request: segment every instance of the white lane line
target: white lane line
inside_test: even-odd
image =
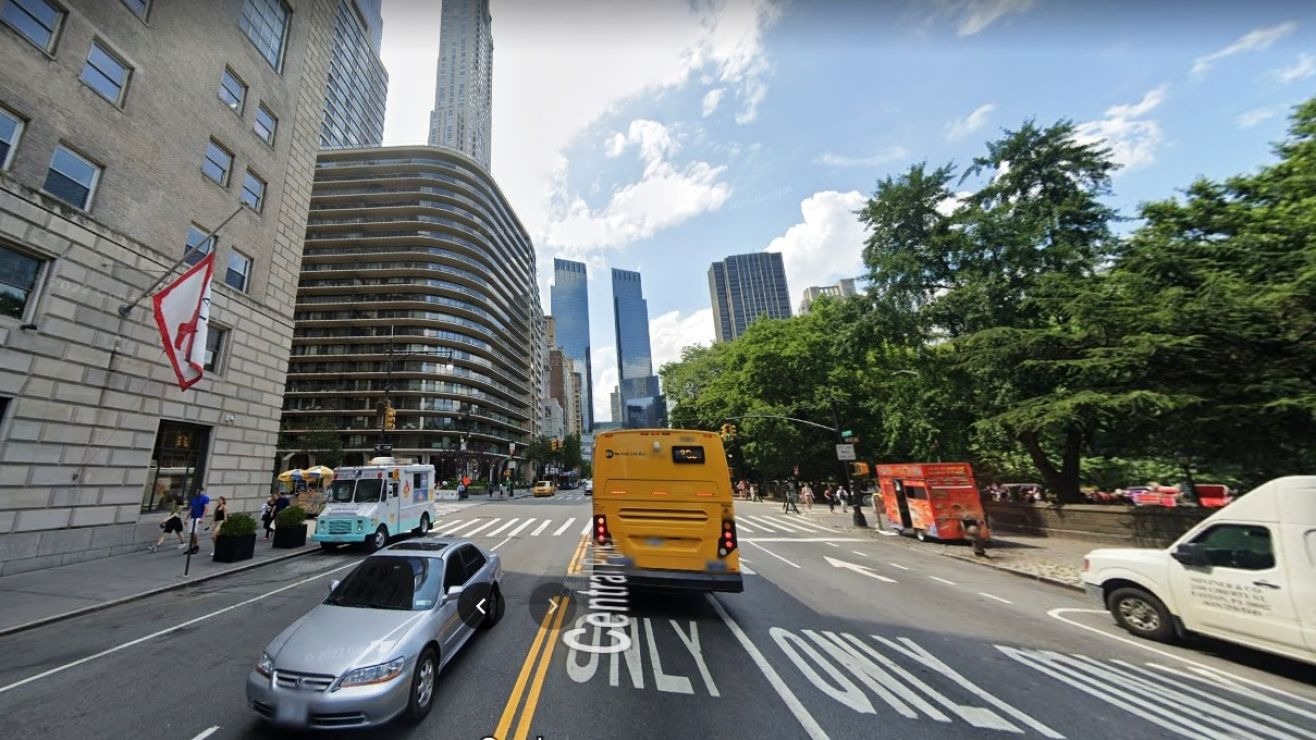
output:
[[[866,553],[859,551],[851,551],[855,554],[866,557],[872,557],[867,553]]]
[[[738,531],[742,531],[752,533],[753,529],[747,526],[744,521],[745,517],[742,516],[736,519],[736,527]]]
[[[830,546],[839,548],[841,546],[832,541],[827,541],[826,544]]]
[[[791,566],[799,569],[801,566],[769,550],[754,542],[742,540],[741,542],[747,542],[782,561]]]
[[[813,740],[829,740],[827,735],[808,711],[741,628],[730,616],[716,598],[711,594],[705,594],[708,601],[753,661],[800,724],[808,736]]]
[[[1293,700],[1316,706],[1316,701],[1302,696],[1290,693],[1261,682],[1243,677],[1197,661],[1148,645],[1136,640],[1107,632],[1061,616],[1062,613],[1072,612],[1087,613],[1108,614],[1106,610],[1082,608],[1055,608],[1047,612],[1048,616],[1075,627],[1099,634],[1105,637],[1193,666],[1197,669],[1217,674],[1248,685],[1274,692]]]
[[[874,529],[879,534],[885,536],[899,536],[899,533],[891,531],[884,529]]]
[[[951,586],[957,585],[955,582],[935,576],[928,576],[930,579],[935,580],[948,585],[953,585]]]
[[[496,550],[503,545],[510,541],[513,537],[509,536],[507,538],[495,545],[490,548],[491,551]]]
[[[504,531],[516,525],[520,521],[520,517],[510,519],[507,523],[485,534],[485,536],[492,537],[499,535]]]
[[[583,536],[590,533],[591,529],[591,523],[587,521],[580,534]]]
[[[518,535],[531,524],[536,520],[533,517],[526,520],[522,525],[518,527],[514,530],[508,533],[510,537],[514,537]]]
[[[757,528],[765,531],[766,532],[774,532],[779,531],[774,527],[770,526],[770,525],[760,521],[759,517],[753,517],[745,516],[741,518],[747,519]],[[784,528],[780,531],[785,531]]]
[[[474,528],[463,533],[462,537],[472,537],[478,532],[500,521],[500,518],[494,518]]]
[[[446,519],[441,521],[433,528],[433,532],[436,534],[440,533],[444,531],[462,524],[464,520],[456,519]]]
[[[1148,667],[1205,684],[1213,688],[1224,689],[1261,703],[1280,708],[1315,721],[1316,713],[1286,704],[1255,690],[1236,685],[1225,679],[1208,671],[1197,669],[1182,671],[1154,663],[1147,663]],[[1219,700],[1202,690],[1197,689],[1180,682],[1176,687],[1181,691],[1187,691]],[[1250,709],[1242,708],[1242,712],[1278,723],[1280,721]],[[1295,730],[1296,734],[1302,734],[1308,737],[1316,737],[1316,734],[1309,731]],[[1132,666],[1124,661],[1114,661],[1126,666]],[[1148,669],[1136,669],[1146,673]]]
[[[358,565],[357,560],[333,569],[278,588],[238,603],[231,605],[141,637],[115,646],[102,651],[56,667],[4,686],[0,686],[0,694],[22,686],[134,646],[154,640],[159,637],[177,631],[236,609],[246,606],[337,572]]]
[[[452,535],[461,530],[478,523],[480,520],[476,519],[458,523],[460,525],[443,532],[443,535],[447,536]]]
[[[560,528],[553,533],[553,536],[559,536],[563,534],[563,532],[576,520],[575,516],[567,520]]]
[[[890,562],[887,564],[901,570],[909,570],[909,568],[900,564],[892,562]]]
[[[211,735],[219,729],[219,726],[212,726],[193,737],[192,740],[203,740]]]
[[[988,593],[983,592],[979,592],[978,595],[991,599],[995,600],[1002,603],[1009,604],[1014,603],[1008,600]]]
[[[755,562],[743,557],[741,557],[740,560],[741,563],[749,564],[753,562]]]
[[[791,521],[799,526],[822,532],[829,532],[836,531],[832,528],[807,520],[801,519]]]
[[[862,542],[867,541],[863,538],[824,537],[754,537],[739,540],[742,542],[794,542],[807,543],[822,542],[826,543],[839,542]]]
[[[742,566],[740,569],[740,573],[747,575],[758,575],[755,571],[750,568]]]
[[[773,517],[769,520],[776,526],[787,531],[792,531],[807,534],[814,534],[815,531],[791,521],[786,521],[779,517]]]
[[[530,536],[539,536],[543,530],[547,528],[551,524],[551,520],[545,519],[531,534]]]

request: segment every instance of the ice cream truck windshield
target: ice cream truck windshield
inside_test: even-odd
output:
[[[334,482],[330,491],[329,500],[334,503],[376,503],[383,500],[384,488],[384,480],[376,478],[359,479],[339,479]]]

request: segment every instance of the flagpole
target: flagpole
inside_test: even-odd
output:
[[[119,307],[118,312],[121,316],[126,318],[135,307],[147,296],[151,294],[176,270],[188,260],[200,247],[192,247],[187,250],[182,257],[162,274],[155,282],[133,301]],[[206,235],[201,244],[206,244],[212,241],[222,228],[241,212],[244,206],[240,206],[218,226]],[[217,242],[211,246],[211,251],[218,246]]]

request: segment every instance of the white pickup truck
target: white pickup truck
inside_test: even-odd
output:
[[[1097,549],[1085,557],[1083,579],[1087,592],[1099,598],[1120,625],[1135,635],[1166,642],[1196,633],[1316,665],[1316,476],[1291,476],[1270,481],[1215,512],[1166,549]]]

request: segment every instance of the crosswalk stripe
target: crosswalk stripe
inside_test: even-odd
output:
[[[462,520],[441,520],[432,530],[435,534],[440,533],[461,523]]]
[[[793,522],[786,522],[777,517],[770,518],[770,520],[773,524],[787,531],[792,531],[804,533],[812,533],[812,531]]]
[[[484,536],[493,537],[513,526],[520,521],[520,518],[512,518],[507,523],[492,531],[489,532]]]
[[[480,520],[470,520],[468,521],[460,521],[458,526],[457,526],[442,533],[445,535],[451,535],[476,523]]]
[[[833,530],[824,526],[815,523],[800,519],[794,519],[787,522],[790,525],[808,531],[815,531],[832,532]]]
[[[559,536],[576,520],[575,516],[567,520],[558,530],[554,532],[553,536]]]
[[[500,521],[500,518],[494,518],[477,527],[468,531],[463,534],[464,537],[469,537],[473,536],[478,532]]]
[[[591,529],[591,524],[587,521],[584,527],[581,532],[582,537],[583,536],[589,533]]]
[[[545,519],[531,534],[530,536],[539,536],[542,531],[551,524],[551,520]]]
[[[755,527],[757,527],[769,533],[778,531],[775,528],[763,523],[757,518],[752,518],[747,516],[743,516],[740,518],[746,519],[753,523]]]
[[[738,531],[743,531],[749,533],[753,533],[753,528],[746,526],[744,522],[745,517],[741,517],[737,518],[736,523],[736,527]]]
[[[510,537],[514,537],[518,535],[522,531],[535,521],[535,518],[532,517],[527,519],[526,521],[514,530],[508,533]]]

